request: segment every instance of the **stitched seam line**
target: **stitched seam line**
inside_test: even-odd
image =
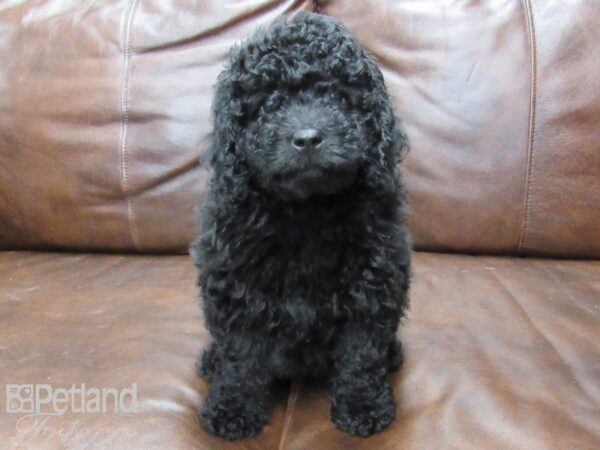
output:
[[[140,251],[140,245],[139,234],[131,196],[131,189],[128,171],[129,166],[127,140],[128,136],[129,114],[129,98],[128,100],[131,59],[131,29],[137,0],[132,0],[127,17],[124,40],[124,51],[121,98],[122,125],[120,149],[121,165],[121,179],[122,189],[127,205],[128,222],[130,235],[135,249]]]
[[[301,381],[293,381],[288,398],[284,420],[279,443],[278,450],[283,450],[292,419],[293,411],[298,398],[301,386]]]
[[[529,128],[526,170],[522,220],[521,233],[517,249],[517,252],[521,252],[526,246],[529,227],[529,221],[531,209],[531,201],[530,194],[533,181],[533,168],[535,160],[535,137],[537,90],[537,50],[535,30],[531,0],[523,0],[527,29],[529,37],[531,69],[530,78],[531,76],[530,99]]]

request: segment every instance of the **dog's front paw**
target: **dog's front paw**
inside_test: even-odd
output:
[[[267,417],[263,405],[254,404],[238,395],[229,396],[217,391],[212,391],[209,395],[199,414],[201,422],[206,430],[211,433],[229,440],[239,439],[252,436],[258,433],[267,422]]]
[[[358,400],[351,398],[334,399],[332,407],[332,421],[337,428],[350,434],[365,437],[381,431],[388,427],[395,417],[395,403],[390,390],[386,390],[372,400]]]

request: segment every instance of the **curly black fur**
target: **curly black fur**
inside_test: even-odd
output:
[[[213,171],[210,195],[201,212],[202,231],[190,249],[198,269],[206,323],[214,341],[199,361],[199,373],[214,384],[199,415],[206,430],[231,440],[256,434],[267,421],[270,388],[274,380],[298,377],[328,377],[332,385],[332,420],[338,428],[363,437],[383,429],[394,419],[395,405],[386,373],[402,364],[401,347],[395,335],[407,303],[410,255],[405,216],[405,193],[396,167],[406,141],[391,107],[381,73],[373,59],[340,24],[322,15],[302,14],[260,31],[231,52],[229,63],[219,78],[213,105],[214,129],[211,156]],[[297,136],[309,138],[298,143]]]

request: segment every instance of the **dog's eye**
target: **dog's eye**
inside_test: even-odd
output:
[[[252,95],[248,95],[243,104],[243,111],[246,118],[250,118],[254,117],[260,108],[263,101],[263,97],[261,93],[256,93]]]
[[[272,95],[268,97],[268,98],[264,104],[264,109],[267,111],[274,111],[278,109],[281,105],[283,102],[284,98],[281,94],[277,93],[273,93]]]
[[[329,94],[329,98],[334,101],[340,102],[344,104],[344,105],[348,105],[351,103],[350,100],[349,96],[343,91],[331,91]]]

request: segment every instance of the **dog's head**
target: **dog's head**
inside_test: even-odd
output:
[[[266,30],[261,30],[233,50],[228,64],[220,76],[213,108],[215,126],[213,162],[218,170],[245,170],[257,186],[270,191],[287,200],[301,200],[314,196],[338,193],[363,179],[381,189],[391,189],[393,182],[393,168],[404,145],[404,139],[390,106],[382,75],[373,59],[346,29],[330,18],[320,15],[302,13],[287,21],[279,21]]]

